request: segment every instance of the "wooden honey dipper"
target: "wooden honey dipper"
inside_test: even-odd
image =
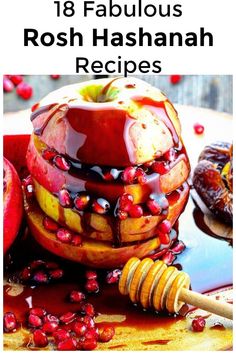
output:
[[[233,306],[225,302],[220,302],[210,298],[208,296],[189,290],[190,284],[190,279],[189,275],[173,266],[168,266],[161,260],[155,262],[150,258],[146,258],[141,261],[141,260],[135,257],[131,257],[124,267],[119,282],[119,290],[122,295],[128,295],[133,303],[138,303],[139,301],[144,308],[152,307],[159,312],[165,309],[171,313],[178,313],[181,307],[186,303],[207,311],[229,319],[233,319]]]

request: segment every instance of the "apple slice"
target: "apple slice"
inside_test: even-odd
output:
[[[4,240],[3,249],[5,254],[8,250],[15,239],[18,233],[21,224],[23,212],[23,204],[21,184],[20,180],[16,171],[13,165],[5,158],[3,159],[4,179],[3,202],[4,207],[3,214],[3,222]]]
[[[101,215],[93,213],[85,212],[81,215],[78,211],[60,206],[58,198],[50,193],[33,178],[36,198],[42,210],[49,216],[56,221],[74,231],[98,240],[110,241],[114,241],[116,230],[117,218],[108,215]],[[143,217],[137,218],[128,218],[119,222],[120,242],[130,242],[142,240],[152,237],[155,233],[156,226],[166,217],[163,215],[157,216],[145,215]],[[175,191],[168,196],[167,197],[169,201],[169,212],[167,218],[171,223],[173,225],[183,210],[188,199],[189,191],[189,187],[186,182],[183,186],[183,190]]]

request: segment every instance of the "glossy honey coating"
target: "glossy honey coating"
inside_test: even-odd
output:
[[[183,302],[179,301],[179,295],[183,287],[189,289],[190,283],[190,278],[185,272],[177,270],[177,268],[173,266],[168,267],[164,262],[159,260],[155,262],[150,258],[144,258],[142,261],[135,257],[132,257],[126,264],[123,269],[119,284],[119,290],[122,295],[129,295],[132,302],[136,303],[140,302],[143,308],[153,307],[157,312],[166,310],[170,313],[178,313],[183,305]]]

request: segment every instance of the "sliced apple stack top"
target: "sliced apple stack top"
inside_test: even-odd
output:
[[[171,103],[161,91],[140,80],[132,78],[116,78],[95,80],[65,87],[51,93],[40,102],[33,106],[31,118],[34,130],[31,137],[27,155],[27,162],[31,177],[30,182],[34,189],[34,195],[25,199],[25,206],[32,231],[38,242],[51,251],[64,257],[96,267],[111,267],[121,265],[132,256],[142,257],[163,249],[168,249],[178,234],[172,229],[184,209],[189,193],[189,187],[186,181],[190,170],[188,158],[180,134],[181,130],[177,113]]]

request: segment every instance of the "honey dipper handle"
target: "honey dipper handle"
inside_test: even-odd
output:
[[[207,296],[184,288],[182,288],[180,293],[179,296],[179,300],[191,305],[195,306],[199,308],[218,315],[229,319],[233,319],[233,307],[232,305],[225,302],[221,302],[213,299]]]

